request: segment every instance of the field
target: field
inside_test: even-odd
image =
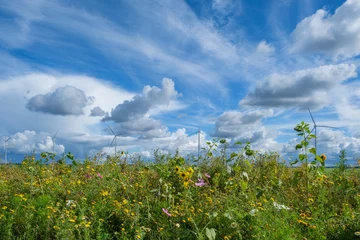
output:
[[[337,168],[325,175],[309,171],[307,191],[305,181],[306,167],[292,168],[280,162],[276,154],[264,155],[256,153],[250,156],[242,154],[232,155],[231,168],[221,156],[204,158],[201,163],[190,165],[183,157],[175,156],[157,155],[153,163],[146,163],[133,159],[132,165],[127,163],[124,155],[109,159],[100,165],[97,158],[89,159],[82,164],[77,163],[69,164],[44,164],[29,157],[19,166],[1,166],[0,179],[0,225],[1,239],[202,239],[357,239],[356,233],[360,228],[360,172],[353,170]]]
[[[294,168],[282,161],[277,154],[265,154],[252,150],[248,142],[239,152],[228,155],[225,150],[227,146],[225,139],[207,143],[206,154],[197,161],[181,157],[178,153],[172,156],[154,153],[154,162],[144,162],[139,158],[130,158],[127,154],[121,153],[116,157],[108,157],[103,161],[100,155],[81,163],[74,161],[74,156],[70,153],[56,161],[52,153],[42,153],[40,160],[28,155],[20,165],[0,165],[0,239],[206,239],[360,239],[360,172],[356,169],[349,169],[346,164],[346,152],[342,150],[337,167],[329,172],[324,170],[326,155],[316,155],[316,149],[308,147],[309,140],[314,137],[309,131],[306,124],[302,123],[295,128],[297,134],[304,139],[295,148],[299,150],[299,157],[294,163],[301,164]],[[71,164],[64,164],[67,157]]]

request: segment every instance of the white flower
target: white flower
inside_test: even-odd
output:
[[[66,207],[70,207],[74,202],[74,200],[66,200]]]
[[[292,209],[284,205],[279,204],[275,202],[273,202],[274,207],[279,210],[283,209],[288,210]]]
[[[246,178],[247,181],[249,181],[249,177],[247,173],[246,172],[242,172],[242,176],[245,178]]]
[[[257,209],[253,209],[248,213],[252,216],[255,216],[256,212],[258,212],[258,210]]]

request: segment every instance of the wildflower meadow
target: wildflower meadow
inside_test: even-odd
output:
[[[294,147],[300,152],[298,158],[290,164],[283,161],[277,153],[262,153],[252,149],[250,143],[237,143],[242,150],[226,155],[227,140],[220,139],[209,142],[204,155],[198,159],[182,157],[180,153],[165,155],[155,152],[153,161],[146,161],[121,153],[116,157],[109,157],[105,160],[99,155],[78,163],[70,153],[58,160],[52,153],[43,153],[39,159],[27,155],[21,165],[1,165],[0,170],[0,239],[202,239],[206,240],[225,239],[360,239],[360,176],[360,172],[355,168],[349,168],[346,164],[346,152],[342,150],[337,167],[331,170],[325,169],[326,153],[317,153],[315,148],[311,148],[309,143],[315,136],[309,131],[308,124],[302,122],[295,127],[296,134],[301,138],[301,142]]]

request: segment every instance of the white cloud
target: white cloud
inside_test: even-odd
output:
[[[13,153],[30,154],[34,151],[37,153],[46,152],[53,152],[53,143],[51,138],[48,134],[43,132],[37,133],[34,131],[25,130],[24,132],[18,132],[12,136],[12,137],[8,142],[8,149],[9,153]],[[64,145],[55,142],[54,150],[56,154],[60,154],[64,152],[65,148]],[[4,141],[5,137],[1,140]]]
[[[346,57],[352,57],[360,54],[360,1],[356,0],[348,0],[336,10],[332,16],[328,11],[321,9],[311,16],[304,19],[299,23],[291,35],[293,41],[293,45],[291,49],[292,52],[297,52],[306,51],[311,53],[316,52],[320,52],[335,57],[341,56]]]
[[[54,92],[57,88],[69,85],[81,89],[89,95],[95,97],[94,103],[106,111],[110,111],[112,107],[115,107],[115,103],[121,102],[132,98],[134,94],[106,81],[86,76],[76,75],[46,74],[44,73],[34,73],[0,80],[0,115],[7,118],[0,118],[0,126],[4,127],[11,133],[28,129],[38,132],[56,132],[59,127],[62,131],[71,132],[89,133],[89,127],[91,126],[91,133],[101,132],[101,128],[97,127],[99,119],[89,116],[91,110],[91,106],[86,106],[83,110],[85,114],[77,117],[45,114],[41,114],[29,111],[26,107],[27,102],[32,96],[48,92]]]
[[[75,87],[67,85],[67,86],[58,88],[53,92],[45,94],[39,94],[34,96],[30,98],[26,106],[29,110],[39,112],[57,115],[80,115],[84,114],[83,109],[88,105],[92,105],[92,97],[86,97],[85,92]]]
[[[336,90],[336,87],[346,80],[357,76],[355,65],[349,64],[341,64],[337,65],[328,65],[294,72],[289,75],[283,75],[275,74],[271,75],[264,81],[258,84],[253,91],[249,92],[247,96],[240,101],[238,105],[247,106],[278,107],[288,108],[293,107],[303,109],[309,108],[314,109],[319,109],[332,103],[332,96],[330,92],[332,90]]]
[[[141,134],[141,137],[161,137],[168,130],[160,122],[150,118],[148,116],[149,111],[160,106],[169,105],[171,101],[176,99],[179,94],[175,89],[174,81],[165,77],[162,82],[162,88],[146,86],[144,87],[141,95],[134,96],[133,99],[122,102],[124,103],[119,104],[112,110],[110,115],[103,118],[103,121],[114,121],[117,125],[116,134],[122,135]]]
[[[248,141],[255,142],[261,139],[268,137],[272,135],[271,131],[261,125],[261,120],[262,120],[273,115],[272,109],[268,109],[266,110],[255,110],[246,112],[232,111],[228,111],[223,113],[217,120],[215,124],[215,130],[213,135],[216,137],[227,138],[234,138],[240,141]]]
[[[337,160],[340,150],[344,149],[350,157],[349,160],[354,160],[360,157],[360,139],[355,137],[347,136],[343,133],[345,132],[330,130],[322,130],[316,135],[318,136],[317,141],[317,145],[319,153],[324,153],[327,155],[331,156],[330,160]]]
[[[268,43],[264,40],[260,42],[259,41],[258,47],[257,45],[256,52],[259,53],[266,54],[270,54],[274,52],[275,50],[275,48],[269,43]]]

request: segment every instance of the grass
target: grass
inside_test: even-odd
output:
[[[88,159],[83,163],[65,164],[61,162],[49,165],[28,156],[20,166],[4,165],[0,167],[0,239],[243,239],[353,239],[360,238],[354,234],[360,229],[360,172],[352,169],[335,169],[330,172],[321,173],[314,171],[308,172],[308,194],[306,189],[305,166],[294,168],[289,167],[275,154],[263,154],[252,152],[247,156],[249,147],[242,152],[234,154],[227,158],[221,155],[215,157],[209,152],[202,159],[201,163],[194,164],[180,156],[156,155],[153,163],[145,163],[138,159],[128,165],[124,155],[108,159],[100,164],[98,158]]]

